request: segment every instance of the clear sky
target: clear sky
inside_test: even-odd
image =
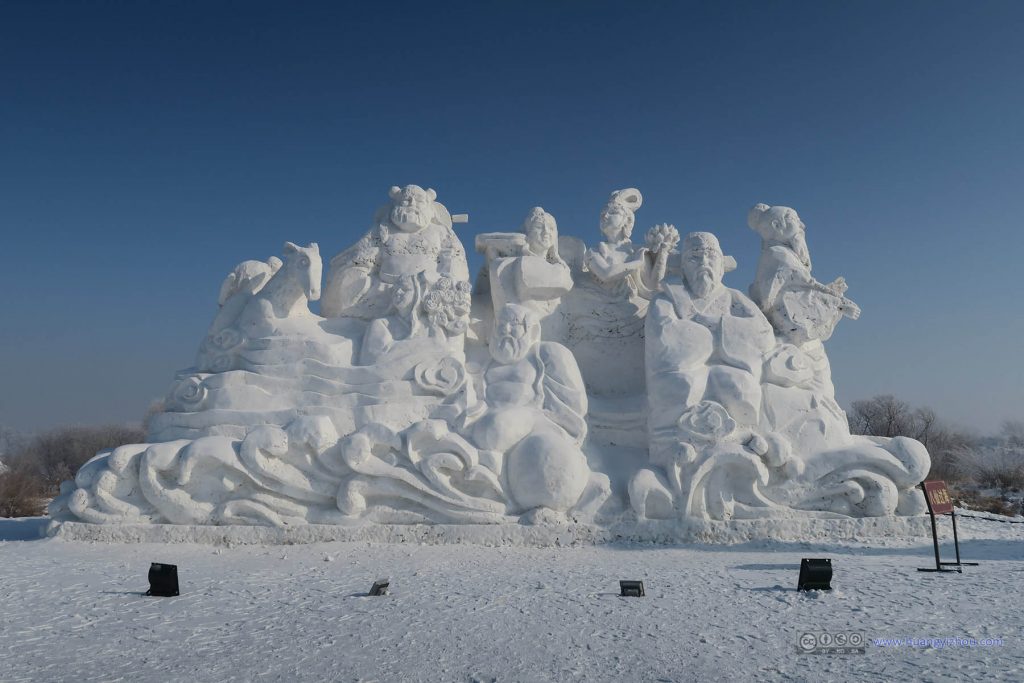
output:
[[[964,426],[988,432],[1006,418],[1024,419],[1024,236],[1024,2],[581,2],[40,2],[0,0],[0,228],[5,259],[0,270],[0,424],[24,430],[71,422],[134,421],[167,389],[176,370],[188,366],[215,310],[219,283],[237,261],[279,254],[283,241],[318,241],[325,260],[361,236],[393,183],[432,186],[451,211],[471,214],[459,233],[469,247],[476,232],[515,229],[533,205],[555,214],[562,232],[598,241],[597,213],[612,190],[633,185],[645,194],[635,236],[658,222],[714,231],[740,264],[726,283],[745,291],[753,275],[760,241],[745,225],[746,210],[756,202],[794,206],[807,224],[815,276],[825,282],[843,274],[864,313],[859,321],[843,321],[828,346],[840,403],[890,392]]]

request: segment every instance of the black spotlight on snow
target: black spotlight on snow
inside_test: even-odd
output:
[[[645,595],[644,585],[642,581],[620,580],[620,596],[625,597],[644,597]]]
[[[389,579],[378,579],[373,584],[368,594],[370,596],[382,596],[388,594],[389,584]]]
[[[801,560],[800,571],[798,582],[798,591],[805,590],[831,590],[832,567],[830,559],[811,559],[805,558]]]
[[[148,575],[148,579],[150,584],[150,588],[145,595],[152,596],[168,597],[179,595],[179,587],[177,573],[177,566],[173,565],[157,563],[152,563]]]

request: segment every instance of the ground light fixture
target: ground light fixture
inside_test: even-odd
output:
[[[821,558],[802,558],[801,563],[797,590],[831,590],[832,568],[831,559]]]
[[[151,563],[148,575],[150,587],[146,594],[147,596],[170,597],[179,595],[179,586],[176,565],[157,563]]]
[[[379,579],[374,582],[368,593],[369,596],[383,596],[388,594],[390,580],[386,578],[384,579]]]
[[[620,596],[625,597],[644,597],[645,595],[644,585],[642,581],[626,580],[619,580],[620,590]]]

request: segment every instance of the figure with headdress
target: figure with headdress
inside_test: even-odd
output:
[[[827,341],[841,317],[857,319],[861,313],[859,307],[845,296],[847,286],[842,276],[829,284],[819,283],[811,274],[811,262],[805,236],[806,227],[795,210],[788,207],[757,204],[748,213],[748,226],[762,237],[762,251],[755,280],[750,289],[751,296],[772,323],[778,333],[788,342],[801,345],[813,340]]]
[[[444,206],[436,200],[436,191],[408,184],[403,188],[395,186],[390,189],[390,203],[379,209],[374,220],[375,226],[354,245],[338,254],[331,260],[322,297],[321,312],[325,317],[332,318],[344,316],[372,320],[386,315],[395,298],[392,289],[401,286],[402,278],[422,273],[424,284],[429,287],[443,276],[459,281],[469,281],[468,266],[463,246],[452,228],[452,217]]]
[[[793,208],[758,203],[748,212],[748,226],[762,237],[762,248],[755,279],[749,290],[752,298],[773,325],[779,344],[766,365],[768,372],[766,390],[771,394],[766,417],[777,428],[789,432],[791,437],[815,449],[824,448],[840,443],[849,436],[846,414],[835,400],[829,361],[823,345],[843,317],[858,319],[860,308],[845,296],[847,286],[842,276],[829,284],[822,284],[813,277],[806,239],[806,226]]]
[[[617,442],[640,446],[645,443],[643,402],[644,388],[644,320],[651,300],[659,291],[678,240],[678,232],[670,225],[657,226],[648,231],[646,246],[634,244],[631,239],[636,220],[635,214],[644,202],[640,191],[634,188],[613,191],[600,212],[599,225],[604,240],[595,247],[581,251],[578,268],[573,272],[577,286],[563,300],[560,310],[566,321],[566,335],[563,342],[572,350],[578,361],[592,401],[590,423],[602,435]]]
[[[589,249],[585,256],[585,266],[596,280],[625,299],[634,299],[638,297],[649,300],[658,290],[660,282],[665,277],[669,253],[676,244],[670,240],[661,239],[654,250],[644,247],[637,247],[632,243],[631,238],[635,223],[635,213],[642,205],[642,195],[636,188],[613,191],[600,216],[600,229],[605,239],[594,249]]]

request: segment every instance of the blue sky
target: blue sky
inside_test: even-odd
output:
[[[817,279],[845,276],[864,315],[842,323],[828,346],[840,403],[890,392],[964,426],[991,432],[1004,419],[1024,419],[1024,305],[1021,300],[1024,141],[1024,4],[1017,2],[901,2],[484,2],[456,3],[0,2],[0,227],[6,259],[0,271],[0,424],[28,431],[56,424],[137,420],[192,357],[214,313],[219,282],[236,262],[278,254],[283,241],[318,241],[326,259],[361,236],[392,183],[433,186],[449,209],[472,216],[459,231],[467,245],[478,231],[513,229],[535,204],[555,214],[562,232],[598,241],[597,214],[611,190],[634,185],[645,194],[637,232],[659,222],[714,231],[740,264],[726,283],[746,291],[760,246],[744,219],[755,202],[795,206],[805,220]]]

